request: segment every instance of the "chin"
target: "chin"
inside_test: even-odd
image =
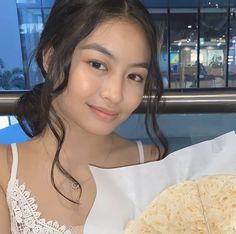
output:
[[[84,120],[82,125],[80,125],[80,127],[89,133],[100,136],[105,136],[110,134],[121,124],[127,119],[122,116],[113,121],[103,121],[95,119],[89,119],[88,117],[87,121]],[[127,117],[128,119],[128,116]]]
[[[87,128],[87,131],[95,135],[101,136],[105,136],[111,134],[116,129],[119,124],[116,124],[115,126],[115,124],[111,126],[112,125],[108,126],[110,125],[107,126],[102,124],[95,126],[90,126],[88,130]]]

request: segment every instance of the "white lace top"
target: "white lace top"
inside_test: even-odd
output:
[[[30,192],[29,192],[24,184],[20,184],[17,178],[18,159],[18,155],[16,143],[11,145],[13,158],[12,162],[12,166],[10,180],[8,184],[6,196],[7,196],[7,201],[10,213],[11,223],[11,233],[14,234],[83,234],[83,226],[71,226],[61,225],[56,221],[51,221],[46,220],[42,217],[40,212],[36,201]],[[140,163],[144,163],[144,153],[142,143],[139,141],[137,141],[138,149],[139,151]]]
[[[10,180],[8,184],[7,193],[7,200],[9,208],[11,220],[11,233],[14,234],[78,234],[82,233],[83,226],[69,227],[65,225],[61,225],[56,221],[48,221],[43,218],[38,210],[38,206],[35,200],[31,195],[31,194],[26,188],[25,184],[20,184],[16,177],[17,173],[18,161],[18,154],[16,144],[11,144],[12,149],[13,159]]]

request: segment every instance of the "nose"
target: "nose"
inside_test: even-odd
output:
[[[121,75],[113,75],[104,80],[102,88],[101,93],[102,98],[112,103],[112,104],[116,104],[120,103],[123,99],[123,93],[124,89],[123,84],[123,79]]]

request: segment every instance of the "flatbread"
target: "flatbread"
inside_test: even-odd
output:
[[[129,222],[128,226],[127,224],[126,232],[130,234],[160,234],[162,233],[158,232],[149,225],[145,223],[146,222],[142,219],[140,219],[133,221]]]
[[[210,177],[206,177],[201,179],[198,184],[200,196],[203,206],[205,210],[205,214],[208,220],[209,228],[211,232],[209,233],[224,234],[236,234],[236,176],[212,176]]]
[[[173,185],[161,192],[147,207],[137,220],[131,221],[124,232],[124,234],[212,234],[236,234],[236,176],[208,176],[202,177],[196,180],[186,181]]]

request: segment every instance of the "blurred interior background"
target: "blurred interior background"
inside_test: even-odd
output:
[[[167,111],[165,111],[158,117],[161,128],[169,140],[172,151],[194,143],[209,139],[229,131],[236,129],[236,99],[234,95],[236,88],[236,0],[141,0],[152,15],[155,22],[161,43],[159,59],[162,77],[165,88],[165,93],[172,95],[172,103]],[[20,129],[11,131],[4,128],[13,125],[18,125],[11,107],[11,97],[19,94],[44,81],[33,59],[34,51],[54,0],[9,0],[0,2],[0,104],[0,142],[8,142],[26,140]],[[140,111],[127,120],[116,132],[131,139],[140,139],[148,141],[144,128],[144,113]],[[195,93],[198,98],[200,92],[210,97],[217,92],[210,103],[208,99],[197,99],[199,104],[196,109],[191,98],[186,98],[180,102],[178,96]],[[224,101],[220,103],[217,94],[223,95]],[[12,138],[15,133],[19,133],[19,138]],[[172,105],[175,101],[179,104],[173,109]],[[224,110],[224,106],[229,107]]]

